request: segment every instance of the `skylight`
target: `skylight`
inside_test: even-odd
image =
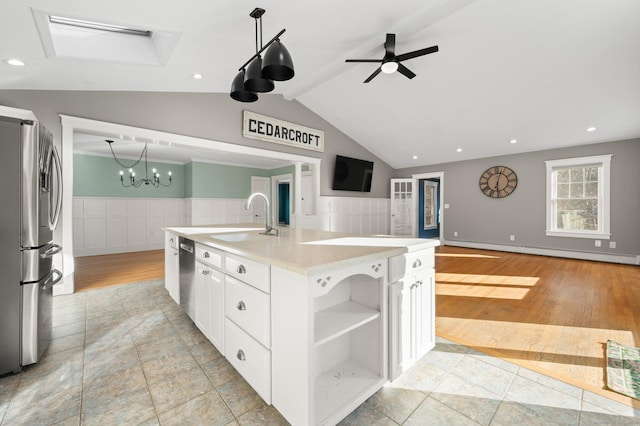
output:
[[[33,10],[34,17],[45,53],[48,58],[61,58],[160,66],[166,63],[178,39],[178,34],[169,32],[146,28],[137,28],[119,24],[115,22],[101,22],[97,20],[63,16],[42,11]]]

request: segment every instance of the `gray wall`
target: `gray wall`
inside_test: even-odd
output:
[[[321,173],[321,195],[371,197],[382,198],[389,197],[389,180],[393,172],[391,167],[298,102],[285,100],[279,95],[262,95],[256,103],[245,104],[232,100],[228,94],[124,92],[1,90],[0,95],[0,105],[30,110],[53,132],[56,140],[61,141],[60,114],[156,130],[306,156],[322,158]],[[320,130],[325,131],[325,153],[320,153],[246,138],[242,137],[242,113],[244,109]],[[339,191],[330,190],[336,154],[349,156],[375,162],[371,193]]]
[[[480,159],[396,170],[394,177],[409,177],[417,173],[444,171],[444,202],[449,204],[449,209],[444,210],[444,236],[446,240],[575,251],[627,255],[640,255],[640,191],[638,187],[640,180],[640,139],[630,140]],[[611,240],[617,243],[617,249],[609,249],[609,241],[603,240],[601,248],[596,248],[593,239],[550,237],[545,236],[546,218],[546,160],[580,157],[601,154],[613,154],[611,166]],[[494,165],[504,165],[513,169],[518,176],[518,188],[508,197],[501,199],[490,199],[480,192],[478,182],[481,172]],[[509,235],[515,235],[516,241],[509,241]],[[458,236],[454,238],[454,231],[458,231]]]

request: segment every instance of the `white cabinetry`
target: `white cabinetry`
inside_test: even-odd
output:
[[[216,347],[224,355],[224,274],[221,272],[224,253],[220,251],[200,244],[196,244],[196,266],[195,291],[196,299],[195,322],[198,327],[203,333]]]
[[[267,403],[271,404],[272,393],[271,350],[271,316],[270,279],[269,266],[237,255],[225,254],[225,299],[224,303],[225,319],[225,356],[234,367]]]
[[[165,287],[174,301],[179,304],[179,261],[178,240],[178,236],[167,231],[165,234]]]
[[[379,389],[387,380],[387,260],[357,263],[353,266],[319,276],[308,277],[272,266],[271,294],[272,306],[272,392],[273,404],[291,424],[336,424]]]
[[[435,346],[435,293],[434,250],[431,248],[390,258],[390,279],[394,281],[389,288],[389,332],[390,336],[389,355],[390,366],[389,371],[390,381],[395,379]]]

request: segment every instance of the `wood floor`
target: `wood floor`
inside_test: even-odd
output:
[[[450,247],[438,247],[436,255],[436,326],[438,335],[520,365],[639,408],[640,402],[607,390],[605,386],[605,343],[609,339],[640,348],[640,267],[614,264]],[[164,277],[164,255],[162,250],[144,252],[76,258],[76,291]]]
[[[438,335],[502,358],[527,368],[547,374],[580,387],[640,408],[640,402],[605,389],[605,345],[608,339],[632,346],[640,347],[640,267],[634,266],[449,247],[440,247],[436,256],[436,326]]]
[[[147,280],[164,278],[164,249],[138,252],[96,256],[76,257],[74,279],[75,290],[80,291],[127,283],[139,282]]]

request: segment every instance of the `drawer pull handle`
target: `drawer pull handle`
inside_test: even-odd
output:
[[[210,256],[209,252],[206,252],[206,250],[203,254],[203,258],[207,259],[211,257]]]
[[[423,282],[424,281],[417,281],[416,284],[418,286],[422,286]]]
[[[209,274],[209,270],[205,270],[207,269],[203,270],[202,269],[202,274],[206,276],[207,275]]]
[[[236,355],[238,360],[243,361],[247,360],[245,354],[243,350],[239,349]]]
[[[421,259],[417,259],[413,262],[412,266],[413,268],[417,268],[421,266],[422,264],[420,260]]]
[[[237,268],[237,272],[240,274],[242,274],[246,273],[246,269],[244,265],[240,264]]]
[[[239,301],[237,304],[237,310],[244,311],[246,310],[246,306],[244,302],[243,301]]]

